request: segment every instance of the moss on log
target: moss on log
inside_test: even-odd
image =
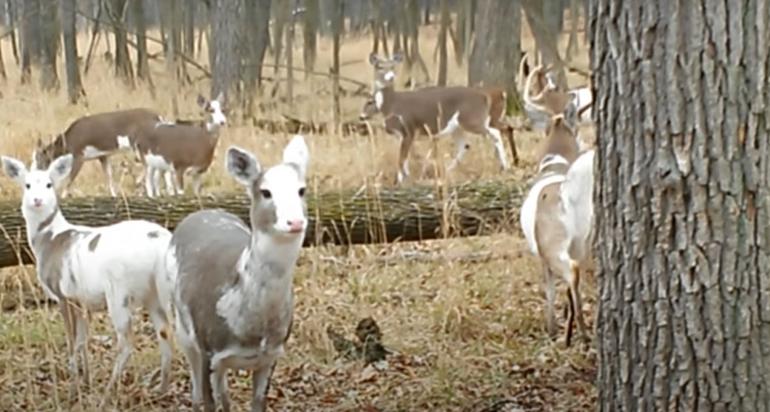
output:
[[[354,191],[308,193],[309,228],[306,237],[306,246],[330,243],[343,245],[422,240],[456,236],[470,236],[486,234],[503,227],[513,228],[526,187],[522,182],[499,181],[446,187],[412,187],[381,190],[370,188]],[[148,219],[172,229],[189,213],[206,208],[222,208],[235,214],[248,222],[249,198],[243,193],[223,193],[201,197],[182,197],[150,199],[145,197],[118,198],[104,197],[69,198],[61,201],[61,207],[68,220],[73,223],[94,226],[106,225],[127,219]],[[0,267],[17,265],[20,259],[25,263],[32,263],[32,255],[27,245],[25,224],[19,209],[20,200],[0,200]]]

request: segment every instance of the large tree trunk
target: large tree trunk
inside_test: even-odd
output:
[[[40,86],[43,91],[54,91],[60,86],[57,67],[57,54],[59,46],[60,36],[59,37],[58,0],[40,0],[40,27],[41,67]]]
[[[76,0],[63,0],[62,7],[62,24],[65,58],[67,85],[68,97],[70,104],[76,104],[80,98],[85,95],[81,80],[78,59],[77,45],[76,14]]]
[[[209,46],[210,66],[212,71],[211,94],[212,99],[220,92],[224,93],[227,100],[232,91],[236,91],[237,82],[240,77],[240,60],[237,52],[238,42],[237,31],[238,27],[237,23],[240,10],[240,1],[228,0],[211,0],[212,6],[210,10],[211,18],[211,35],[212,41]]]
[[[305,245],[328,243],[341,244],[354,244],[432,239],[442,237],[484,235],[511,223],[517,215],[525,188],[521,182],[492,182],[481,184],[471,184],[436,190],[432,187],[417,187],[382,190],[317,193],[308,197],[309,222]],[[249,199],[243,194],[223,194],[216,196],[153,199],[138,197],[117,200],[110,197],[65,199],[61,205],[64,214],[72,223],[96,226],[114,223],[128,218],[152,220],[173,229],[178,222],[190,213],[205,208],[221,208],[236,214],[248,222]],[[20,213],[18,200],[0,201],[0,268],[17,264],[19,254],[26,263],[31,260],[26,244],[24,220]]]
[[[245,2],[244,18],[242,22],[243,31],[246,35],[248,39],[248,45],[246,49],[247,63],[244,74],[245,83],[244,104],[244,109],[245,113],[249,114],[253,113],[254,99],[261,85],[263,62],[270,40],[269,24],[271,4],[271,0],[253,0]]]
[[[541,56],[543,65],[553,65],[553,69],[558,75],[558,81],[561,87],[566,88],[567,86],[563,60],[561,58],[558,49],[558,37],[559,33],[553,27],[549,26],[549,21],[543,14],[543,3],[539,0],[520,0],[525,12],[527,22],[532,32],[536,42],[537,49]],[[549,1],[557,1],[555,0],[546,0]]]
[[[770,411],[770,244],[768,188],[770,184],[770,89],[767,81],[770,64],[770,9],[765,0],[726,2],[657,0],[619,3],[611,0],[592,0],[590,14],[592,84],[596,93],[597,146],[595,195],[595,250],[599,301],[597,327],[599,409],[603,411]]]
[[[22,51],[21,64],[21,84],[29,83],[31,79],[31,68],[33,64],[39,61],[41,45],[40,24],[40,0],[25,0],[23,3],[21,25],[21,47]]]

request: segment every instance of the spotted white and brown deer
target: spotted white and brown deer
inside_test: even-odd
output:
[[[543,267],[546,300],[545,315],[547,332],[553,336],[557,333],[554,308],[556,294],[555,281],[559,276],[568,284],[568,322],[566,330],[566,345],[571,345],[573,324],[577,317],[578,332],[586,339],[585,325],[582,314],[582,301],[579,289],[580,267],[590,257],[588,253],[590,221],[580,221],[593,215],[591,203],[593,150],[580,154],[574,125],[564,119],[562,114],[553,118],[549,126],[543,154],[540,160],[538,174],[520,209],[520,223],[531,252],[540,258]]]
[[[144,176],[146,193],[149,197],[159,196],[160,192],[160,176],[164,175],[167,192],[171,195],[184,194],[184,173],[192,172],[193,190],[196,195],[200,195],[201,178],[211,165],[219,139],[220,128],[226,124],[227,120],[223,110],[223,97],[221,93],[215,99],[209,101],[199,94],[197,102],[206,114],[206,119],[200,122],[160,122],[141,128],[136,139],[136,148],[145,166]]]
[[[155,328],[161,351],[161,380],[159,389],[164,393],[168,386],[172,353],[169,318],[172,285],[165,283],[164,255],[172,234],[161,225],[141,220],[128,220],[108,226],[94,227],[75,225],[68,222],[60,208],[55,190],[70,176],[74,161],[72,153],[57,157],[44,171],[33,167],[29,171],[21,161],[2,156],[3,171],[23,189],[21,212],[25,220],[28,243],[34,254],[38,279],[47,295],[58,303],[64,321],[69,353],[69,365],[72,376],[71,392],[75,390],[79,356],[85,381],[89,383],[87,353],[87,311],[107,310],[117,335],[118,355],[107,387],[106,400],[121,374],[133,350],[131,320],[133,307],[142,306],[147,310]]]
[[[409,91],[396,91],[394,86],[395,74],[394,69],[402,60],[401,54],[397,54],[391,59],[383,59],[372,53],[368,59],[374,69],[375,87],[373,96],[374,108],[384,116],[386,132],[400,137],[401,141],[399,153],[397,178],[399,183],[409,175],[408,156],[415,138],[424,133],[435,136],[454,135],[456,152],[454,159],[447,170],[453,169],[461,160],[467,149],[464,132],[488,136],[493,143],[501,169],[506,170],[509,166],[504,149],[500,130],[493,127],[490,112],[490,96],[477,88],[456,86],[450,87],[431,87]],[[369,115],[366,105],[360,117],[365,118]]]
[[[307,208],[305,200],[305,182],[309,153],[303,136],[295,136],[284,149],[282,163],[264,169],[254,156],[245,150],[232,146],[226,151],[226,170],[244,186],[250,197],[250,228],[235,215],[219,210],[206,210],[192,213],[180,222],[174,232],[167,256],[166,266],[170,279],[175,280],[174,306],[178,341],[189,363],[192,376],[192,398],[194,406],[202,403],[206,411],[215,411],[215,398],[226,412],[230,410],[226,379],[227,369],[246,369],[252,371],[252,411],[265,411],[266,395],[274,366],[281,355],[290,332],[293,315],[293,272],[304,238],[307,225]]]
[[[163,120],[159,114],[151,110],[143,108],[138,108],[93,114],[81,117],[72,122],[64,132],[58,135],[49,143],[45,145],[39,140],[32,156],[32,162],[34,166],[44,169],[55,159],[68,153],[73,155],[73,163],[66,187],[62,190],[61,197],[66,197],[75,179],[78,175],[84,163],[89,160],[98,159],[106,176],[111,195],[116,196],[116,190],[113,181],[111,164],[109,157],[119,151],[129,150],[135,145],[136,131],[144,125],[157,123]]]

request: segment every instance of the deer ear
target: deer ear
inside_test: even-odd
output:
[[[253,182],[259,178],[261,167],[257,159],[249,152],[236,146],[230,146],[227,151],[226,156],[226,169],[230,175],[234,177],[239,183],[245,186],[250,186]]]
[[[9,157],[5,156],[0,156],[2,163],[4,173],[18,184],[23,187],[27,170],[24,164],[20,161],[14,158]]]
[[[283,150],[283,162],[298,166],[302,180],[305,177],[309,160],[309,151],[304,138],[302,135],[296,134]]]
[[[69,176],[72,169],[73,160],[74,158],[72,154],[67,154],[58,157],[52,162],[48,168],[48,172],[55,186],[57,187]]]
[[[372,65],[376,65],[379,61],[379,59],[377,55],[373,52],[369,54],[369,63]]]
[[[224,95],[223,91],[220,91],[217,96],[214,100],[218,101],[221,104],[225,103],[224,102]]]

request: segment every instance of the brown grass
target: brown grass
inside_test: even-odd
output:
[[[305,249],[295,276],[296,318],[286,357],[279,362],[270,391],[272,410],[306,411],[495,410],[588,410],[595,399],[593,384],[595,354],[587,347],[564,348],[563,342],[551,342],[542,331],[542,299],[539,263],[527,252],[518,227],[510,227],[506,233],[486,237],[345,248],[326,247]],[[34,304],[43,296],[30,266],[6,269],[0,272],[0,304],[5,310],[0,319],[0,410],[45,410],[68,409],[65,337],[57,310]],[[20,85],[18,69],[11,64],[9,43],[0,41],[10,77],[3,85],[0,138],[0,152],[29,161],[35,139],[59,133],[74,119],[83,114],[135,106],[152,107],[171,117],[172,88],[162,62],[151,62],[158,97],[154,101],[143,86],[132,90],[113,78],[111,67],[103,60],[104,42],[85,81],[89,106],[68,106],[64,89],[54,94],[41,93],[35,85]],[[359,186],[372,179],[386,185],[392,182],[397,141],[387,136],[357,137],[309,135],[312,186],[329,190]],[[137,346],[117,395],[116,408],[122,411],[185,409],[189,408],[189,374],[181,352],[175,351],[172,393],[158,399],[152,392],[148,378],[158,367],[159,355],[146,318],[134,328],[139,331]],[[263,133],[234,118],[232,124],[223,132],[215,162],[203,183],[206,190],[240,190],[224,173],[221,154],[226,146],[234,143],[255,151],[266,164],[276,161],[289,135]],[[351,335],[357,321],[371,315],[383,330],[385,345],[396,353],[375,367],[337,358],[325,329],[330,326]],[[113,362],[112,329],[105,314],[94,314],[90,342],[93,383],[83,390],[72,410],[95,410]],[[282,113],[309,120],[329,120],[332,114],[328,80],[319,77],[307,82],[300,72],[295,107],[282,107],[260,116],[278,117]],[[454,181],[499,178],[492,147],[480,136],[469,140],[473,147],[460,168],[448,178]],[[342,75],[369,83],[371,72],[366,60],[371,42],[368,38],[345,38],[342,50]],[[75,194],[105,194],[107,185],[96,163],[87,164],[75,185]],[[534,148],[540,136],[521,132],[516,138],[525,163],[511,174],[524,178],[531,174]],[[180,118],[198,117],[194,95],[208,90],[208,81],[201,81],[180,91]],[[230,388],[236,410],[247,410],[249,381],[245,373],[230,373]],[[436,37],[434,26],[423,32],[423,56],[433,69],[432,52]],[[318,71],[327,71],[332,45],[324,39],[320,40]],[[590,325],[595,301],[592,279],[584,283],[585,307]],[[355,119],[363,98],[345,98],[343,118]],[[6,178],[0,179],[0,198],[18,198],[18,189]],[[417,175],[422,165],[417,161],[432,145],[424,140],[418,143],[412,170]],[[450,65],[449,82],[463,84],[465,68]],[[120,185],[126,194],[141,192],[125,174]],[[451,151],[450,142],[439,142],[439,159],[446,162]],[[581,38],[581,54],[575,65],[586,69],[587,54]],[[129,169],[136,169],[127,156],[115,156],[115,165],[122,159]],[[87,48],[88,38],[79,38],[81,54]],[[534,49],[527,32],[525,49]],[[301,61],[300,43],[294,61]],[[572,78],[574,85],[586,82]]]

